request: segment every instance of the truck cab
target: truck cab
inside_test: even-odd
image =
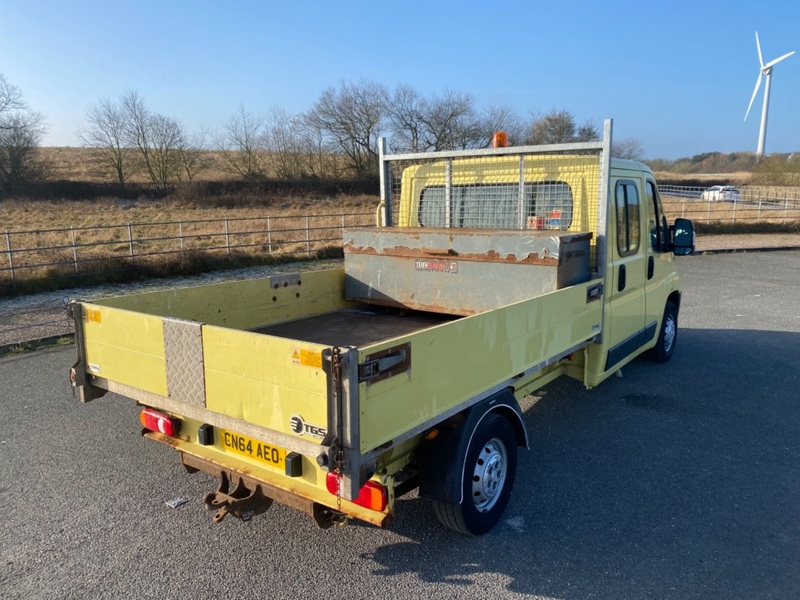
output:
[[[585,369],[581,376],[588,388],[596,385],[645,351],[654,361],[667,362],[675,348],[681,291],[674,255],[685,255],[694,251],[694,230],[692,222],[681,218],[671,225],[666,217],[652,170],[643,163],[609,157],[607,148],[600,154],[586,153],[585,144],[573,155],[562,152],[524,156],[525,148],[517,148],[512,156],[470,157],[449,163],[432,163],[404,168],[396,221],[400,227],[466,229],[512,229],[529,231],[532,236],[587,232],[592,234],[591,273],[603,279],[603,323],[597,339],[586,351]]]

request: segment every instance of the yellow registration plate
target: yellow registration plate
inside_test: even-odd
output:
[[[285,467],[286,449],[264,443],[246,436],[225,430],[219,430],[222,446],[227,450],[263,462],[268,465],[283,470]]]

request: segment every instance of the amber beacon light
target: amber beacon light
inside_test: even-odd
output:
[[[503,148],[508,147],[508,141],[507,134],[503,131],[494,133],[492,140],[492,148]]]

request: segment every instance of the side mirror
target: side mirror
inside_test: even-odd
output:
[[[673,251],[674,255],[679,256],[688,255],[693,253],[695,249],[696,236],[693,223],[692,221],[684,218],[677,218],[673,229],[674,233],[673,240]]]

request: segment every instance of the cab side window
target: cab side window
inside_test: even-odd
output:
[[[668,231],[659,199],[655,183],[649,180],[646,183],[646,191],[648,198],[649,211],[648,222],[649,232],[652,250],[656,252],[663,252],[668,245],[667,240]]]
[[[616,185],[615,192],[615,197],[617,228],[617,248],[620,256],[628,256],[636,253],[639,249],[641,233],[640,228],[640,204],[638,191],[634,182],[629,180],[619,180]]]

